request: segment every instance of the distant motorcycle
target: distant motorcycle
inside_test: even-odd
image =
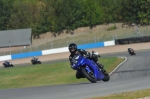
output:
[[[40,60],[36,58],[37,59],[31,59],[31,63],[34,65],[37,64],[41,64],[41,61]]]
[[[3,65],[5,68],[10,67],[14,67],[14,66],[11,62],[5,61],[3,64]]]
[[[100,70],[98,66],[94,61],[80,55],[75,55],[72,60],[73,62],[72,68],[75,70],[81,70],[81,71],[85,78],[87,78],[90,82],[95,83],[96,83],[96,82],[101,80],[105,82],[108,81],[109,81],[110,77],[108,73],[106,72],[104,73],[101,69]]]
[[[130,55],[136,55],[135,51],[133,49],[129,49],[129,51],[128,51]]]

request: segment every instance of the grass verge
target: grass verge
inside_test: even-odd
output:
[[[38,65],[24,66],[19,66],[15,68],[16,67],[5,68],[1,68],[0,73],[0,89],[21,88],[25,87],[40,86],[50,85],[63,84],[75,83],[86,82],[90,82],[86,79],[76,79],[75,74],[76,71],[72,70],[70,67],[69,62],[60,62],[60,63],[42,64]],[[112,57],[110,58],[102,58],[101,57],[100,62],[105,65],[105,69],[109,72],[111,72],[118,64],[124,60],[123,58]]]
[[[129,92],[125,92],[118,94],[114,94],[107,96],[100,97],[88,98],[91,99],[150,99],[150,89],[147,89],[143,90]]]

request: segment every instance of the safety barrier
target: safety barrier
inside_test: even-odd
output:
[[[132,37],[128,38],[116,39],[115,42],[116,45],[129,44],[133,43],[137,43],[150,42],[150,36],[141,36],[139,37]]]
[[[11,58],[12,60],[11,55],[6,55],[4,56],[0,56],[0,61],[11,60]]]
[[[30,57],[37,56],[42,56],[42,51],[36,51],[34,52],[29,52],[17,54],[13,54],[11,55],[11,59],[17,59]]]
[[[50,49],[46,50],[31,52],[22,53],[18,54],[14,54],[10,55],[0,56],[0,61],[11,60],[23,58],[26,58],[35,56],[39,56],[51,54],[59,53],[68,52],[68,47],[64,47],[62,48]],[[85,49],[98,48],[102,47],[111,46],[115,45],[115,41],[113,40],[114,41],[109,41],[101,42],[93,43],[78,45],[79,50],[80,49]]]

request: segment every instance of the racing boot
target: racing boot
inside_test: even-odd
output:
[[[98,67],[101,69],[105,68],[104,67],[104,65],[103,65],[98,62],[97,63]]]
[[[77,69],[76,76],[77,79],[84,78],[85,78],[81,71],[78,71]]]

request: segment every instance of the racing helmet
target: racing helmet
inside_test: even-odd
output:
[[[70,53],[75,53],[77,50],[77,45],[74,43],[70,43],[72,44],[69,44],[68,50],[69,48]]]

